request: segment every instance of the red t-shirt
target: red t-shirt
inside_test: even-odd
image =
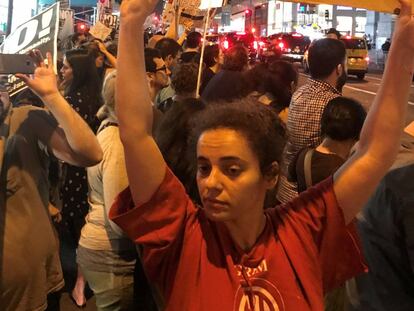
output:
[[[346,227],[342,211],[337,204],[333,188],[333,178],[329,179],[303,193],[296,199],[288,204],[265,210],[266,220],[265,229],[250,252],[246,253],[234,244],[224,224],[208,220],[202,208],[196,207],[187,195],[184,188],[171,171],[167,170],[164,180],[150,201],[139,207],[134,207],[129,187],[119,195],[110,212],[110,218],[124,230],[130,238],[143,247],[142,260],[149,279],[154,282],[165,298],[166,310],[224,311],[249,310],[292,311],[323,310],[323,296],[326,292],[366,269],[355,237],[353,225]]]

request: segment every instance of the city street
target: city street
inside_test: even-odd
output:
[[[368,73],[363,81],[359,80],[353,76],[349,76],[346,84],[343,91],[343,95],[349,97],[353,98],[359,101],[364,107],[369,108],[379,88],[382,76],[381,74]],[[409,105],[407,117],[407,124],[414,120],[414,82],[411,88],[411,92],[409,101]],[[306,75],[302,72],[300,76],[299,86],[306,82],[308,75]]]

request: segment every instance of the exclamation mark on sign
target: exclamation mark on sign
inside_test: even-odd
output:
[[[50,32],[50,25],[53,15],[53,10],[50,10],[50,11],[43,14],[41,22],[42,24],[42,29],[39,33],[39,39],[43,37],[48,35]]]

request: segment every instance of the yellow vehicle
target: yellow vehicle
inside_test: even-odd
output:
[[[348,75],[356,75],[359,79],[364,80],[365,75],[368,71],[369,59],[367,44],[365,39],[357,37],[346,36],[341,38],[345,45],[346,49],[347,59]],[[308,51],[306,51],[303,60],[302,64],[304,69],[306,73],[309,72],[308,57]]]
[[[348,75],[356,75],[360,81],[364,79],[365,75],[368,71],[369,59],[367,44],[365,39],[358,37],[345,36],[340,39],[344,42],[346,49],[347,55],[347,59]]]

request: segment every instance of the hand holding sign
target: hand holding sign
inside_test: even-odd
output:
[[[16,76],[25,82],[27,86],[43,100],[44,98],[49,96],[53,96],[59,93],[57,86],[57,82],[56,75],[53,69],[53,61],[51,53],[47,53],[46,63],[39,50],[37,50],[30,53],[34,60],[37,66],[33,75],[32,76],[21,74],[16,74]]]

